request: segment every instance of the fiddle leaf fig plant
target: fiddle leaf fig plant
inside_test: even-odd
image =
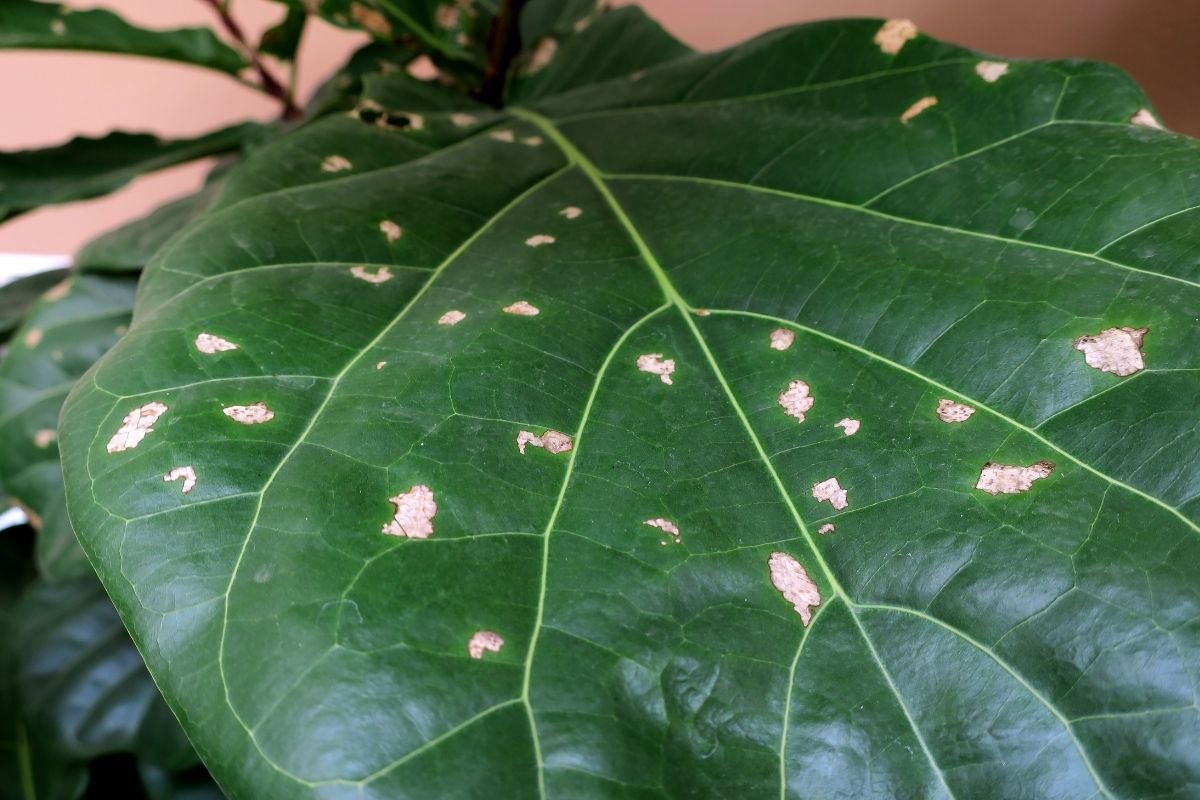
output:
[[[1200,518],[1197,422],[1197,142],[1163,129],[1146,96],[1119,70],[1095,62],[1007,60],[935,41],[907,20],[838,20],[779,29],[720,53],[693,53],[635,7],[601,11],[587,3],[379,3],[288,4],[367,31],[376,39],[304,109],[283,97],[282,122],[241,150],[164,242],[115,237],[146,255],[127,332],[71,387],[56,433],[70,526],[197,755],[229,798],[1141,798],[1186,796],[1200,781]],[[413,76],[427,55],[437,75]]]

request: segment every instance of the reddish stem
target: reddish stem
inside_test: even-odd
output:
[[[231,15],[225,5],[218,0],[203,0],[218,16],[230,37],[240,45],[259,77],[260,87],[264,92],[280,101],[283,105],[283,118],[287,121],[301,116],[301,110],[294,102],[287,89],[265,66],[254,47],[250,43],[240,25]]]

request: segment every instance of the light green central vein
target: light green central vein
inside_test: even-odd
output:
[[[293,444],[280,460],[265,482],[258,496],[258,501],[224,593],[224,601],[217,661],[218,671],[226,705],[262,757],[273,769],[290,779],[305,785],[315,785],[293,774],[275,762],[261,747],[253,730],[241,716],[232,701],[225,665],[225,647],[228,633],[230,597],[244,557],[262,512],[267,492],[290,459],[306,440],[329,405],[343,379],[406,317],[408,312],[419,302],[443,273],[482,236],[509,212],[565,171],[559,170],[542,179],[516,197],[498,211],[452,252],[397,314],[332,380],[325,396]]]
[[[668,300],[677,310],[688,327],[744,429],[747,436],[836,597],[846,603],[855,624],[908,721],[917,740],[947,796],[955,797],[892,677],[860,620],[858,604],[850,598],[825,560],[753,427],[695,321],[695,311],[677,291],[666,272],[608,186],[605,175],[559,131],[551,121],[535,113],[522,109],[510,109],[511,113],[528,121],[541,129],[590,180],[609,206],[635,244]],[[1066,733],[1073,743],[1092,779],[1104,797],[1111,796],[1070,726],[1065,724]],[[1053,714],[1061,720],[1062,716],[1037,692],[1032,693]],[[787,786],[783,784],[780,795],[786,795]],[[785,770],[781,767],[781,779],[785,779]],[[1022,679],[1022,684],[1028,689],[1032,688]],[[782,725],[786,733],[787,719]]]

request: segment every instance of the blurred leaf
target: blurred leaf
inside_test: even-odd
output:
[[[141,768],[142,782],[149,800],[224,800],[225,796],[212,778],[202,766],[180,773],[172,773],[150,764],[143,764]]]
[[[127,751],[168,769],[180,769],[196,764],[195,755],[178,724],[162,700],[111,603],[94,574],[54,584],[34,582],[20,604],[19,687],[32,735],[54,742],[58,749],[71,758],[85,760],[104,754]]]
[[[142,174],[197,159],[238,150],[260,137],[265,129],[260,124],[247,123],[223,129],[197,138],[164,141],[153,135],[115,132],[101,138],[77,138],[61,146],[43,149],[0,153],[0,222],[40,206],[93,198],[112,192]]]
[[[95,51],[170,60],[208,68],[234,75],[248,65],[238,52],[222,42],[207,27],[157,31],[134,27],[107,10],[76,10],[63,5],[25,0],[3,0],[0,4],[0,49],[46,49]]]
[[[47,290],[64,279],[68,272],[65,268],[33,274],[0,286],[0,342],[7,340],[8,336],[16,329],[32,304]]]
[[[293,61],[302,38],[308,17],[307,11],[303,8],[289,8],[283,20],[263,33],[259,46],[259,52],[272,56],[285,61]]]
[[[0,364],[0,485],[31,512],[31,519],[40,530],[38,541],[38,565],[44,577],[53,581],[91,572],[77,543],[66,515],[55,430],[61,405],[72,385],[118,338],[129,323],[136,283],[136,278],[76,275],[34,305],[15,337],[9,353]]]

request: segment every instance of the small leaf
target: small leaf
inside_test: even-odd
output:
[[[308,12],[303,8],[293,8],[288,9],[282,21],[264,31],[259,46],[259,52],[276,57],[284,61],[294,61],[308,18]]]
[[[47,149],[0,153],[0,222],[36,207],[93,198],[112,192],[142,174],[197,159],[236,151],[262,135],[262,125],[244,124],[220,130],[198,138],[165,141],[149,134],[113,133],[99,139],[77,138],[63,145]]]
[[[107,10],[79,10],[59,4],[29,0],[4,0],[0,5],[0,49],[45,49],[93,51],[170,60],[208,68],[235,75],[248,65],[232,47],[222,43],[208,28],[197,28],[157,31],[142,29],[131,25]]]
[[[4,341],[16,328],[30,307],[44,292],[62,281],[68,272],[60,269],[36,273],[0,286],[0,341]]]

